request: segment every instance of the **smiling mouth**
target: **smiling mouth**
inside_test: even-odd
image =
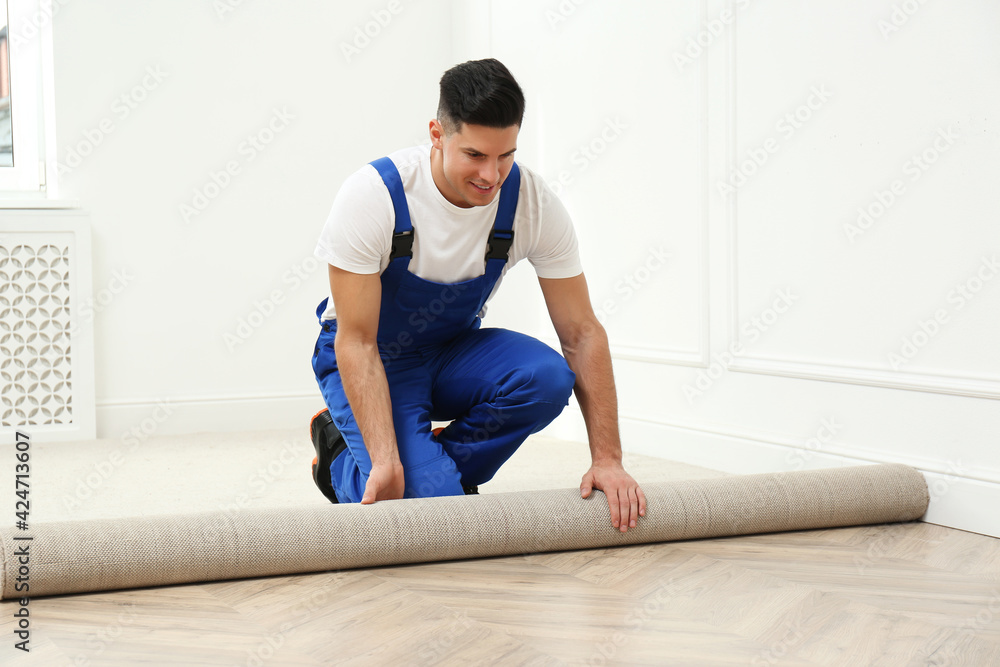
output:
[[[479,192],[483,194],[487,194],[493,190],[495,186],[490,186],[484,187],[474,183],[470,184]]]

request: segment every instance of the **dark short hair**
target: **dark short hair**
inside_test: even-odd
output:
[[[490,58],[462,63],[446,71],[440,81],[440,94],[437,118],[442,124],[447,135],[459,130],[462,124],[471,124],[497,128],[503,128],[521,124],[525,106],[524,95],[519,85],[507,68],[498,60]]]

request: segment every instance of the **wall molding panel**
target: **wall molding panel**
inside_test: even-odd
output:
[[[837,365],[788,359],[770,359],[747,356],[736,356],[726,370],[792,378],[843,383],[912,391],[918,391],[976,398],[1000,399],[1000,379],[966,376],[956,374],[944,375],[908,373],[858,365]]]

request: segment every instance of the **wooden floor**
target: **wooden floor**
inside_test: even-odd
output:
[[[14,602],[0,605],[0,665],[137,665],[825,665],[848,667],[867,665],[1000,665],[1000,540],[922,523],[780,534],[386,568],[39,599],[30,601],[31,654],[14,649]]]

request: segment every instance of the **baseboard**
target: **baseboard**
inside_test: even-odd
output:
[[[237,395],[216,397],[152,398],[133,400],[106,400],[97,402],[97,438],[143,440],[154,435],[171,435],[202,432],[228,432],[301,428],[304,436],[308,433],[309,419],[325,406],[318,390],[313,392],[255,395]]]
[[[693,426],[675,425],[623,416],[620,421],[623,446],[629,452],[662,458],[736,474],[788,471],[877,463],[903,463],[921,470],[927,481],[931,497],[930,505],[923,521],[1000,538],[1000,516],[994,508],[1000,507],[1000,483],[971,476],[973,471],[949,470],[947,461],[879,460],[876,454],[855,453],[851,455],[795,447],[755,434],[752,438]],[[570,408],[544,432],[549,436],[586,442],[586,431],[579,409]]]

